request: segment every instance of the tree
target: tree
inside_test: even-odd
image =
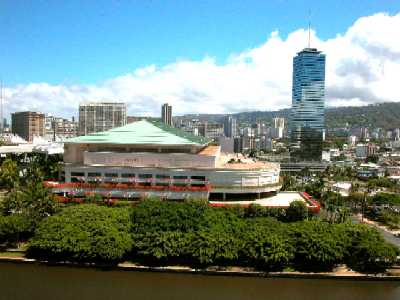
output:
[[[16,162],[10,159],[5,159],[7,160],[4,160],[1,166],[0,181],[2,186],[6,188],[9,192],[13,189],[18,186],[19,182],[19,174],[18,167]]]
[[[296,201],[291,202],[289,208],[287,209],[286,216],[288,221],[291,222],[303,221],[303,220],[307,219],[308,215],[308,211],[307,207],[304,202],[300,200],[296,200]]]
[[[293,245],[295,250],[293,264],[295,265],[296,269],[308,271],[331,271],[334,266],[342,262],[346,253],[346,247],[348,243],[347,236],[343,234],[343,230],[339,230],[335,225],[319,221],[307,221],[299,223],[291,224],[289,234],[293,239]]]
[[[91,204],[87,205],[82,204],[65,208],[60,213],[45,219],[41,222],[35,232],[34,236],[30,242],[27,253],[29,257],[46,260],[53,260],[79,262],[91,262],[111,264],[115,264],[123,260],[127,253],[131,251],[132,241],[130,234],[130,225],[129,214],[127,209],[103,207]]]
[[[26,184],[22,189],[13,191],[5,197],[1,204],[1,208],[4,214],[8,215],[16,213],[24,215],[36,223],[43,218],[52,214],[56,211],[57,205],[52,194],[43,186],[42,182],[38,181],[30,180]]]
[[[34,229],[34,227],[32,223],[26,216],[18,214],[7,216],[0,216],[0,244],[5,244],[15,246],[18,242],[25,241],[30,237],[31,237]]]
[[[348,266],[354,270],[361,272],[374,273],[380,273],[385,271],[389,267],[397,262],[397,257],[400,253],[398,248],[393,245],[386,242],[385,241],[380,233],[366,225],[360,225],[354,226],[348,226],[348,235],[352,237],[351,242],[348,248],[348,254],[345,258],[345,261]]]

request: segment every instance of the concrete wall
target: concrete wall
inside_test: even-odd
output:
[[[197,168],[215,168],[216,166],[217,156],[210,156],[198,155],[183,153],[128,153],[100,152],[83,152],[83,161],[85,165],[92,165],[101,164],[107,166],[136,167],[154,167],[167,168],[174,167]]]

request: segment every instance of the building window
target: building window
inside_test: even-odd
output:
[[[206,180],[205,176],[191,176],[192,182],[191,181],[191,186],[196,187],[203,187],[205,186],[205,182]]]
[[[173,176],[173,185],[176,186],[185,186],[187,185],[187,181],[188,177],[186,176]]]
[[[83,172],[71,172],[71,176],[82,177],[86,176],[85,175],[85,173]]]
[[[109,177],[114,178],[118,177],[118,174],[116,173],[105,173],[105,177]]]
[[[167,186],[169,185],[170,177],[171,176],[167,175],[157,174],[156,177],[156,186]]]
[[[138,176],[139,180],[138,184],[142,186],[151,186],[151,180],[153,176],[151,175],[153,174],[139,174]]]
[[[135,178],[135,174],[133,173],[124,173],[120,175],[122,176],[120,177],[125,178]]]
[[[139,174],[139,179],[147,179],[152,178],[152,174]]]
[[[205,181],[205,179],[206,181],[205,176],[191,176],[191,179],[195,181]]]
[[[88,175],[88,177],[101,177],[101,173],[93,172],[89,172]]]

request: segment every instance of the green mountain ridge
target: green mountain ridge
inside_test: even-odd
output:
[[[331,107],[327,107],[325,111],[326,128],[339,128],[346,127],[350,128],[355,127],[364,127],[388,129],[400,128],[400,102],[384,102],[386,103],[372,104],[365,106]],[[264,122],[268,124],[272,124],[272,118],[277,117],[284,117],[289,123],[290,109],[286,108],[278,111],[261,111],[243,112],[231,114],[237,119],[240,124],[249,123]],[[203,121],[216,122],[223,122],[224,114],[201,114],[197,115],[191,114],[183,116],[184,119],[195,118]]]

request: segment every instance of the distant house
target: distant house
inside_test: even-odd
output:
[[[357,170],[357,177],[361,178],[359,179],[364,179],[380,177],[384,177],[385,173],[384,169],[377,165],[378,164],[371,163],[367,163],[365,164],[361,164]]]
[[[341,196],[348,197],[350,193],[352,185],[352,183],[348,181],[339,181],[341,182],[337,182],[332,185],[332,190],[335,192],[339,193]]]

